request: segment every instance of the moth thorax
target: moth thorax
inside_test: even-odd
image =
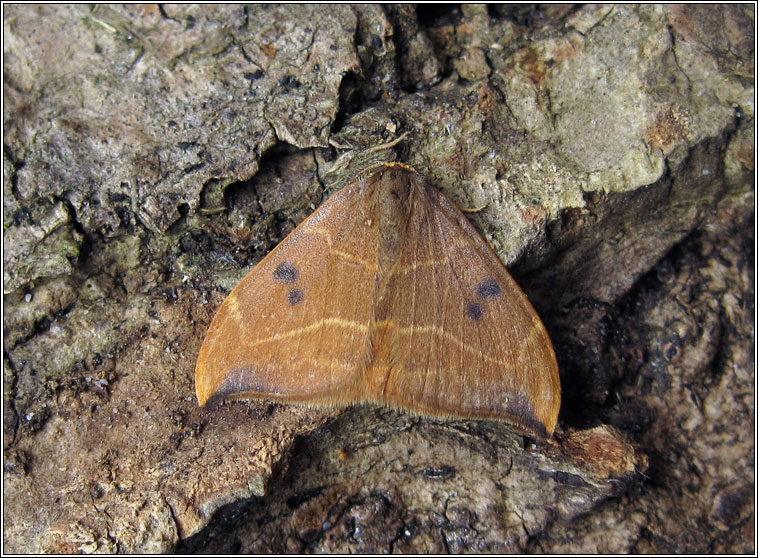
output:
[[[398,259],[406,233],[411,209],[411,194],[412,186],[408,172],[399,172],[395,169],[389,168],[377,175],[376,192],[376,218],[379,228],[379,264],[381,271],[385,272],[391,268]]]

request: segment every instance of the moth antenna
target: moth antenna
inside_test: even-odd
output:
[[[406,131],[395,139],[385,143],[374,146],[367,151],[370,153],[392,148],[404,140],[408,135],[409,137],[409,132]]]
[[[482,211],[488,207],[490,203],[489,201],[483,205],[479,207],[470,209],[464,208],[459,208],[462,212],[467,213],[476,213]]]

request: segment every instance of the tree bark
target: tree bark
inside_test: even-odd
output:
[[[3,20],[4,46],[4,541],[8,552],[546,552],[754,552],[754,490],[754,6],[735,6],[324,6],[6,5]],[[378,158],[396,158],[414,167],[470,214],[470,219],[514,274],[551,333],[561,372],[563,403],[556,437],[540,444],[489,421],[438,421],[368,406],[342,410],[235,402],[211,411],[196,407],[193,364],[215,308],[240,278],[335,189]],[[407,134],[393,149],[375,149]]]

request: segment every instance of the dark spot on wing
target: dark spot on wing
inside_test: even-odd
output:
[[[293,307],[303,300],[304,294],[302,290],[297,289],[293,289],[289,291],[287,296],[289,304]]]
[[[468,317],[475,321],[481,321],[483,314],[483,306],[478,303],[470,303],[466,309],[466,313]]]
[[[512,394],[507,397],[504,406],[504,411],[511,416],[513,421],[518,424],[527,429],[537,433],[538,437],[543,438],[547,438],[547,432],[544,424],[537,419],[535,410],[530,400],[524,394]]]
[[[274,279],[279,282],[284,283],[293,283],[297,281],[299,276],[299,272],[295,266],[288,262],[282,262],[276,269],[273,274]]]
[[[477,293],[480,298],[487,299],[493,299],[498,297],[502,294],[501,287],[495,279],[486,279],[480,283],[477,287]]]
[[[235,395],[239,394],[243,399],[245,393],[267,393],[276,394],[279,390],[274,386],[264,384],[259,376],[253,368],[236,367],[229,372],[206,404],[208,407],[227,399],[233,399]]]

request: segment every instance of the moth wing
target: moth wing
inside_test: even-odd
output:
[[[417,179],[409,225],[401,255],[386,288],[385,300],[379,300],[377,314],[387,319],[377,322],[372,339],[376,350],[374,366],[368,374],[374,384],[383,383],[383,391],[377,398],[383,403],[429,415],[495,419],[504,420],[540,437],[552,435],[560,406],[560,384],[554,352],[546,330],[528,300],[494,252],[462,214],[444,195]]]
[[[196,389],[199,402],[203,406],[208,400],[231,397],[254,398],[328,405],[356,401],[360,374],[366,365],[371,302],[357,285],[373,285],[377,265],[376,228],[365,226],[371,209],[359,182],[336,193],[298,227],[244,277],[222,304],[212,322],[200,351],[196,368]],[[349,276],[354,283],[334,280]]]

